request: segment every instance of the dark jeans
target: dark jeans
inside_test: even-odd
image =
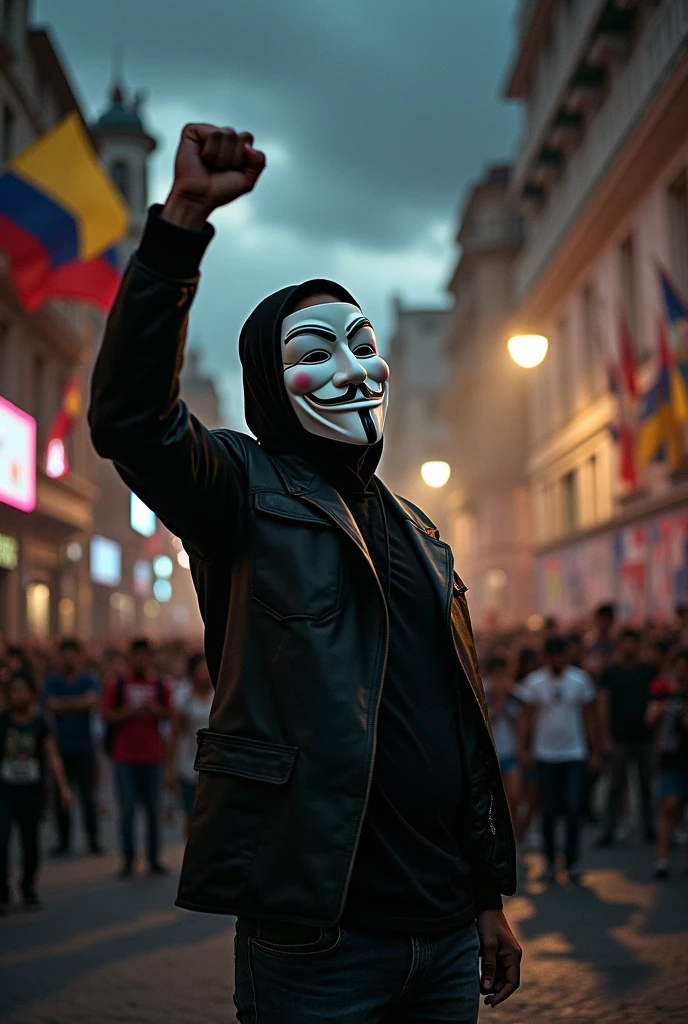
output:
[[[39,861],[39,850],[38,839],[39,825],[43,809],[44,794],[42,785],[0,785],[0,902],[7,902],[9,898],[9,876],[8,851],[12,822],[16,821],[19,827],[23,857],[23,874],[21,884],[22,891],[26,894],[33,892]]]
[[[540,790],[543,836],[546,858],[551,865],[556,859],[555,832],[557,820],[563,816],[566,821],[566,863],[569,867],[577,863],[579,852],[579,839],[587,766],[585,761],[549,762],[537,762]]]
[[[633,762],[637,763],[643,824],[645,832],[650,835],[654,829],[654,822],[651,789],[653,748],[652,741],[637,741],[635,742],[615,742],[610,767],[610,787],[608,795],[605,829],[605,835],[613,839],[623,792],[627,777],[629,765]]]
[[[138,802],[143,805],[147,821],[148,859],[150,864],[157,863],[159,850],[159,837],[158,806],[160,787],[160,768],[159,764],[147,765],[136,765],[114,762],[115,774],[120,810],[120,829],[122,849],[125,867],[130,869],[135,858],[134,825],[135,810]]]
[[[322,929],[260,923],[241,918],[237,923],[235,1004],[240,1024],[403,1024],[441,1022],[448,1024],[476,1024],[479,1004],[478,937],[474,923],[449,933],[413,935],[393,932],[365,932],[337,926]]]
[[[95,796],[95,779],[96,763],[93,751],[76,753],[61,752],[65,773],[71,786],[79,795],[86,832],[91,843],[97,842],[97,833],[98,829]],[[71,812],[65,809],[60,799],[59,791],[55,786],[55,808],[60,845],[65,848],[69,847],[71,836]]]

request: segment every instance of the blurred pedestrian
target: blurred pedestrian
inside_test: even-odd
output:
[[[196,738],[198,730],[207,729],[214,693],[205,657],[202,652],[196,652],[189,658],[186,680],[180,681],[172,697],[172,726],[168,749],[167,785],[170,790],[179,793],[185,817],[186,832],[193,805],[196,787],[197,774],[194,768],[197,746]]]
[[[135,856],[134,820],[137,803],[143,805],[147,823],[147,851],[150,874],[167,874],[166,868],[160,861],[159,814],[160,778],[163,749],[158,723],[170,717],[170,694],[166,683],[153,668],[152,649],[144,637],[131,642],[128,668],[124,675],[109,679],[103,698],[103,719],[109,729],[108,744],[114,765],[120,816],[120,832],[123,861],[120,877],[125,880],[133,875]]]
[[[652,733],[645,721],[645,714],[649,699],[650,687],[657,675],[655,667],[639,659],[641,636],[638,630],[628,627],[621,631],[618,642],[618,660],[607,667],[602,676],[600,686],[600,720],[602,752],[610,761],[610,780],[604,830],[598,841],[599,847],[609,847],[614,843],[616,826],[623,793],[628,777],[628,767],[633,763],[637,764],[642,820],[646,842],[655,842],[651,788],[652,774]]]
[[[523,706],[514,694],[514,680],[508,669],[507,659],[496,654],[487,661],[484,684],[489,717],[512,819],[518,839],[519,832],[518,826],[519,807],[521,792],[521,768],[518,756],[518,720]]]
[[[669,858],[671,845],[688,803],[688,649],[683,648],[674,654],[668,678],[657,678],[650,687],[650,697],[645,716],[647,726],[656,730],[659,759],[659,811],[657,831],[657,858],[655,868],[655,878],[666,879],[670,874]],[[688,863],[685,870],[688,875]]]
[[[16,821],[19,828],[22,848],[23,870],[21,884],[24,906],[37,909],[41,904],[35,886],[39,860],[39,825],[43,810],[47,767],[54,778],[62,805],[68,810],[72,799],[53,732],[45,716],[38,711],[35,684],[28,672],[14,674],[7,686],[6,709],[0,713],[0,914],[7,910],[10,900],[8,850],[12,823]]]
[[[545,666],[528,676],[519,688],[519,697],[524,703],[519,732],[520,760],[526,768],[535,761],[539,775],[544,848],[547,864],[542,879],[549,883],[556,880],[555,825],[562,815],[566,820],[566,865],[570,882],[575,884],[580,881],[579,844],[585,777],[589,757],[593,767],[597,760],[597,723],[595,711],[595,689],[589,674],[568,664],[567,646],[563,637],[551,636],[545,641]]]
[[[587,640],[585,655],[584,667],[598,684],[604,671],[613,658],[615,653],[614,631],[616,615],[615,605],[605,602],[597,607],[594,614],[594,627]]]
[[[95,792],[96,764],[94,745],[93,716],[100,699],[99,684],[93,673],[83,670],[83,650],[77,640],[67,638],[60,643],[57,661],[58,669],[47,676],[43,690],[45,705],[55,718],[57,729],[57,743],[68,781],[79,796],[90,852],[95,855],[104,852],[99,842]],[[56,814],[59,838],[58,845],[51,851],[53,856],[69,854],[71,841],[71,811],[65,807],[58,791],[56,795]]]

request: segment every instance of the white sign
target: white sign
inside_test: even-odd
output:
[[[117,586],[121,583],[122,573],[122,550],[120,545],[114,541],[99,535],[94,535],[91,540],[90,551],[90,572],[93,582],[108,586]]]
[[[0,397],[0,501],[26,512],[32,512],[36,505],[36,423],[34,418],[4,399]]]
[[[146,538],[155,534],[157,525],[155,513],[135,494],[132,491],[130,502],[130,524],[131,528]]]

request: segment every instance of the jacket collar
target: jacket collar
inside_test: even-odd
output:
[[[413,506],[396,496],[379,478],[375,478],[387,509],[401,521],[408,537],[427,569],[432,583],[437,592],[443,610],[449,616],[452,596],[453,556],[450,547],[439,539],[436,528]],[[315,506],[331,518],[353,541],[373,568],[373,564],[363,537],[347,505],[338,492],[306,461],[296,456],[282,456],[275,460],[276,467],[290,494]]]

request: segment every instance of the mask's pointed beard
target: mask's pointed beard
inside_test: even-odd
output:
[[[359,411],[359,415],[369,444],[374,444],[377,439],[377,430],[373,418],[369,409],[364,409]]]

